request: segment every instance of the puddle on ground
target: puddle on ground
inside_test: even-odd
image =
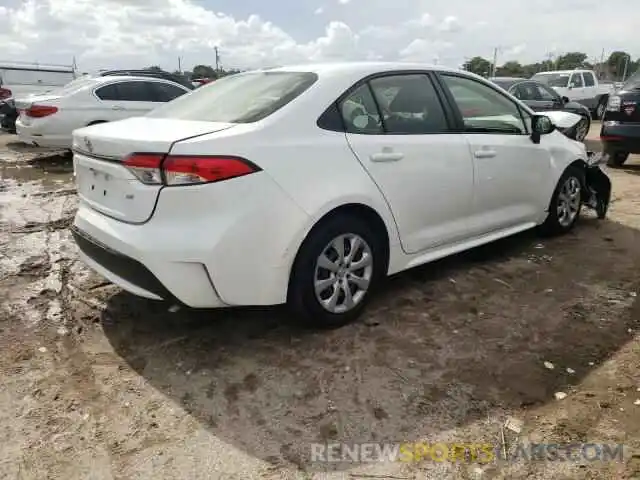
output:
[[[24,164],[0,164],[0,192],[6,192],[22,186],[25,184],[29,184],[36,189],[46,191],[57,190],[64,187],[68,187],[73,185],[73,167],[71,158],[66,158],[57,156],[53,158],[48,158],[36,159]]]

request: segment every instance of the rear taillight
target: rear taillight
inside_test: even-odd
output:
[[[169,155],[146,153],[135,153],[126,158],[123,163],[141,182],[150,185],[157,185],[164,184],[169,186],[192,185],[216,182],[231,179],[260,171],[261,169],[247,160],[238,157],[222,156],[193,156]]]
[[[11,97],[12,95],[12,91],[6,88],[1,88],[0,86],[0,100],[3,100]]]
[[[33,105],[24,111],[25,115],[30,117],[37,118],[42,118],[54,114],[58,111],[58,108],[54,106]]]

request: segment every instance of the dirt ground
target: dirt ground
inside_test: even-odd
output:
[[[286,322],[281,308],[220,311],[168,311],[166,305],[135,298],[92,274],[78,261],[68,229],[76,203],[70,159],[17,144],[14,136],[0,135],[0,478],[13,479],[329,479],[384,478],[407,479],[607,479],[640,478],[640,373],[640,305],[636,294],[640,288],[640,158],[621,169],[609,171],[614,184],[614,200],[607,221],[587,213],[573,234],[549,240],[528,233],[393,277],[361,321],[336,331],[316,333],[301,330]],[[499,462],[488,465],[424,462],[417,464],[386,463],[324,467],[310,463],[311,441],[367,442],[444,441],[500,443],[508,416],[525,422],[519,435],[507,430],[510,440],[556,443],[624,443],[627,447],[623,462]]]

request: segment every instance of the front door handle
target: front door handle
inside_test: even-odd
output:
[[[404,154],[396,152],[383,152],[379,153],[375,153],[370,155],[371,161],[376,162],[389,162],[398,161],[404,158]]]
[[[474,157],[479,159],[488,158],[494,158],[497,154],[498,153],[494,150],[486,149],[481,149],[483,150],[479,150],[474,153]]]
[[[117,106],[113,106],[112,109],[118,111],[124,110],[125,108],[121,106],[115,105]]]

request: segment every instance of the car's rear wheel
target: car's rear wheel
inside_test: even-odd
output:
[[[335,328],[346,324],[358,317],[365,307],[372,292],[384,275],[385,251],[382,241],[365,221],[352,215],[337,214],[323,221],[313,229],[301,248],[295,261],[289,285],[288,303],[295,316],[306,324],[321,328]]]
[[[605,114],[608,99],[607,97],[603,97],[599,102],[596,108],[596,119],[598,120],[602,120]]]
[[[571,230],[579,218],[582,204],[583,186],[585,184],[583,171],[579,167],[570,166],[565,171],[558,182],[551,199],[549,206],[549,212],[545,221],[541,226],[541,231],[546,234],[553,235],[563,234]]]
[[[608,155],[607,165],[614,167],[621,167],[625,163],[628,158],[630,154],[627,152],[613,152]]]

